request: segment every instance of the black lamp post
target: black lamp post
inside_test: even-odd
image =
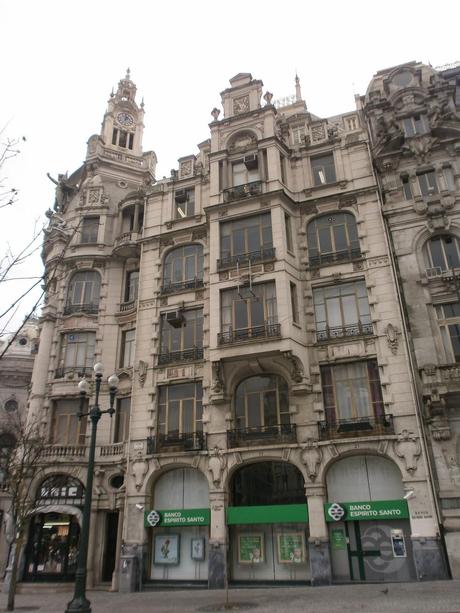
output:
[[[95,403],[88,412],[83,413],[84,404],[88,389],[88,382],[84,377],[78,385],[80,393],[80,410],[78,415],[79,419],[88,415],[91,421],[91,430],[86,487],[81,533],[75,582],[74,598],[68,603],[65,613],[91,613],[90,601],[86,597],[87,556],[89,535],[95,453],[97,426],[102,414],[107,413],[112,417],[115,412],[114,402],[119,380],[115,373],[108,378],[110,394],[110,405],[108,410],[101,411],[99,405],[99,396],[103,373],[103,366],[100,362],[94,365],[95,379]]]

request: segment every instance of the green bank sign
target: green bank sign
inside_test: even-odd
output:
[[[349,521],[374,520],[403,519],[409,519],[408,505],[406,500],[393,500],[391,501],[350,502],[342,503],[328,503],[324,505],[326,522]]]
[[[227,511],[227,525],[236,525],[290,523],[306,523],[308,520],[308,512],[306,504],[294,504],[292,505],[277,505],[255,506],[228,507]]]
[[[185,526],[204,525],[206,526],[210,524],[210,508],[203,508],[201,509],[162,510],[152,510],[144,512],[144,527],[150,527]]]

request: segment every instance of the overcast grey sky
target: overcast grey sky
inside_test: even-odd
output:
[[[111,88],[123,77],[128,66],[138,89],[138,99],[145,98],[144,150],[154,149],[158,157],[157,178],[168,175],[179,157],[196,152],[196,144],[209,137],[210,109],[220,106],[220,91],[227,87],[229,78],[240,72],[251,72],[277,98],[293,94],[295,71],[300,75],[303,97],[312,113],[327,116],[354,109],[354,92],[363,94],[375,71],[414,59],[438,66],[460,59],[458,32],[460,4],[457,0],[440,2],[389,0],[382,2],[307,1],[287,0],[280,2],[233,0],[227,3],[148,0],[133,2],[118,0],[39,0],[0,0],[0,47],[2,63],[1,127],[6,126],[3,136],[27,136],[21,154],[6,169],[10,184],[20,189],[20,202],[12,209],[0,210],[0,245],[2,253],[8,241],[16,251],[31,234],[36,219],[44,221],[44,212],[54,204],[54,187],[45,175],[75,170],[84,160],[87,137],[98,132]],[[1,286],[0,313],[29,285],[30,281],[12,281]],[[42,274],[38,255],[15,275],[32,276]],[[35,299],[24,300],[9,328],[20,322]]]

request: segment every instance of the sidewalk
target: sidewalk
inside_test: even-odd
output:
[[[332,586],[322,587],[252,588],[229,590],[229,603],[240,603],[239,607],[234,606],[226,611],[241,611],[248,610],[275,613],[293,612],[324,613],[345,612],[358,613],[460,613],[460,581],[439,582]],[[91,603],[93,613],[165,613],[211,611],[225,611],[225,592],[204,590],[153,590],[140,593],[124,594],[101,591],[89,591],[87,595]],[[43,613],[63,613],[73,593],[44,593],[39,586],[35,594],[19,594],[16,599],[17,612],[37,610]],[[3,612],[6,602],[5,594],[0,595],[0,607]]]

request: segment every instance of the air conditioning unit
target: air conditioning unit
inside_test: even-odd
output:
[[[256,169],[258,166],[258,159],[257,154],[252,154],[244,156],[243,162],[247,169],[249,170]]]
[[[166,313],[166,320],[169,324],[175,328],[177,328],[181,327],[184,320],[183,313],[181,309],[169,312]]]
[[[187,202],[188,198],[188,194],[186,189],[182,189],[175,191],[175,199],[176,203],[183,203]]]

